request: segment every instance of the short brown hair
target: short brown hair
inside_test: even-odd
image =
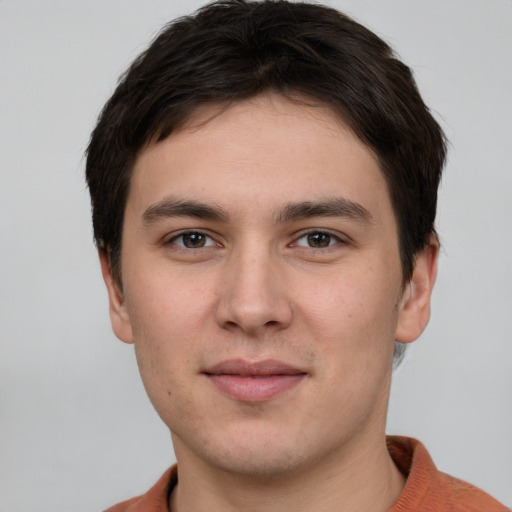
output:
[[[165,26],[146,51],[137,58],[122,77],[114,93],[102,111],[87,150],[86,176],[91,196],[94,236],[99,249],[109,253],[114,276],[121,283],[120,255],[123,219],[133,165],[137,153],[151,140],[162,140],[187,121],[196,109],[211,103],[231,104],[270,91],[292,97],[305,97],[330,107],[377,156],[387,183],[399,230],[399,244],[404,282],[411,278],[415,255],[425,247],[434,229],[438,187],[446,154],[446,141],[442,131],[421,98],[409,68],[397,59],[392,49],[379,37],[344,14],[322,5],[280,0],[249,1],[245,0],[223,0],[206,5],[191,16],[180,18]]]

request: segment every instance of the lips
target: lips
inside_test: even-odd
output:
[[[304,371],[282,362],[275,360],[268,360],[257,362],[248,362],[238,359],[222,361],[207,369],[204,373],[212,384],[224,394],[236,400],[244,402],[261,402],[269,400],[289,390],[299,384],[306,375]]]

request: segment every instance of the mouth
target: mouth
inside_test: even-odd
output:
[[[277,360],[268,360],[257,362],[248,362],[238,359],[224,361],[209,368],[203,373],[218,390],[229,397],[242,402],[262,402],[272,399],[296,386],[306,377],[307,373],[297,368]]]

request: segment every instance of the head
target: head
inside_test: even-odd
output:
[[[87,151],[87,176],[92,198],[94,231],[109,292],[112,322],[117,336],[135,344],[139,366],[149,397],[173,434],[176,453],[251,474],[283,471],[334,458],[353,441],[367,447],[370,435],[384,430],[394,340],[408,342],[416,338],[427,323],[437,248],[434,226],[437,190],[445,154],[444,135],[419,96],[410,71],[377,36],[339,12],[317,5],[271,1],[262,2],[220,1],[168,25],[145,52],[130,66],[101,115]],[[237,380],[240,372],[271,373],[271,380],[248,387]]]
[[[227,0],[207,5],[192,16],[181,18],[167,25],[144,53],[139,56],[126,72],[101,114],[87,150],[86,176],[91,195],[94,237],[100,251],[107,253],[118,285],[122,287],[122,270],[120,260],[124,212],[134,163],[139,152],[150,142],[163,140],[186,123],[202,108],[215,104],[225,108],[266,92],[275,92],[292,100],[329,107],[376,155],[387,184],[398,226],[400,254],[404,284],[411,278],[415,255],[423,249],[435,231],[437,191],[445,158],[446,148],[444,135],[421,98],[409,68],[397,59],[391,48],[375,34],[340,12],[321,5],[275,1],[256,2],[239,0]]]

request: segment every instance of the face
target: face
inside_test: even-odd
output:
[[[123,292],[114,283],[105,256],[101,263],[109,291],[112,325],[123,342],[134,342],[140,371],[150,399],[171,432],[179,464],[195,463],[248,475],[278,475],[345,457],[383,435],[395,339],[405,342],[415,339],[428,321],[428,303],[435,272],[435,246],[418,257],[412,281],[404,289],[398,247],[397,228],[384,177],[372,152],[325,107],[308,107],[271,95],[242,102],[224,111],[206,111],[189,126],[142,151],[136,161],[126,208],[121,259]]]

